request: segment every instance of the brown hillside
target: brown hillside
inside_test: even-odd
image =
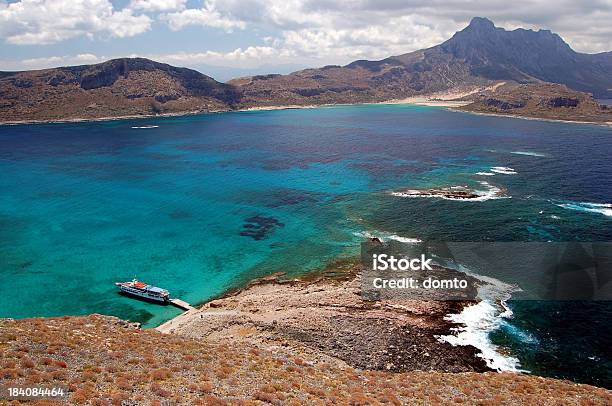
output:
[[[196,340],[176,335],[165,335],[153,330],[143,331],[115,317],[94,316],[0,321],[0,384],[16,384],[39,385],[67,384],[69,388],[68,404],[109,405],[160,405],[164,400],[183,405],[269,404],[288,405],[315,404],[346,404],[359,405],[400,404],[423,405],[446,404],[498,405],[609,405],[612,401],[610,391],[586,385],[525,375],[489,373],[463,373],[455,374],[431,372],[395,373],[354,369],[331,357],[311,359],[293,347],[257,346],[248,341],[248,331],[241,333],[230,343],[204,339]],[[60,405],[66,402],[40,401],[28,404]]]
[[[237,95],[232,87],[218,82],[211,78],[193,70],[175,67],[141,58],[124,58],[93,65],[88,65],[22,72],[6,72],[0,74],[0,121],[32,120],[81,119],[165,113],[182,113],[190,111],[215,111],[227,109],[236,101]]]

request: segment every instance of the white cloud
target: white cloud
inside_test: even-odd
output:
[[[222,29],[230,33],[235,28],[244,29],[246,25],[245,21],[220,13],[215,6],[216,2],[206,0],[202,8],[196,9],[188,9],[177,12],[165,14],[161,18],[167,21],[170,28],[176,31],[190,25],[198,25]]]
[[[439,43],[467,24],[473,16],[484,16],[493,19],[497,25],[512,28],[521,27],[550,29],[558,33],[580,52],[594,52],[612,49],[612,0],[587,0],[579,2],[572,0],[516,0],[512,2],[505,0],[474,1],[470,0],[338,0],[206,0],[203,8],[183,10],[166,19],[172,29],[177,30],[192,24],[223,28],[251,28],[257,31],[276,31],[274,36],[277,46],[288,47],[298,53],[332,59],[360,55],[375,57],[407,52]]]
[[[241,47],[233,50],[180,53],[181,34],[176,33],[176,45],[158,58],[176,64],[210,63],[241,65],[295,63],[314,66],[331,63],[343,64],[359,58],[377,59],[409,52],[438,44],[466,25],[473,16],[490,17],[497,25],[512,29],[517,27],[550,29],[558,33],[575,49],[582,52],[598,52],[612,49],[612,0],[516,0],[510,3],[506,0],[234,0],[203,0],[197,3],[185,0],[128,0],[124,9],[117,9],[107,0],[23,0],[10,4],[0,0],[0,37],[11,44],[39,44],[57,42],[78,36],[97,37],[130,37],[151,29],[153,20],[162,22],[175,32],[189,26],[205,26],[225,31],[244,30],[248,35],[241,34]],[[226,44],[222,39],[214,48],[223,49]]]
[[[129,6],[130,9],[146,11],[147,12],[166,12],[178,10],[182,10],[186,7],[187,0],[132,0]]]
[[[289,60],[293,54],[267,46],[251,46],[246,48],[239,48],[226,52],[210,51],[190,53],[184,52],[165,54],[132,54],[128,57],[142,57],[178,66],[196,67],[200,65],[206,65],[256,68],[272,59],[276,60],[283,59]],[[84,54],[43,57],[18,60],[0,60],[0,70],[21,70],[42,69],[63,66],[98,63],[111,59],[120,57],[125,55],[111,56],[99,56],[89,53]]]
[[[93,54],[79,54],[72,56],[59,56],[36,58],[26,59],[21,61],[23,65],[28,66],[32,69],[46,68],[52,66],[64,65],[89,64],[100,62],[104,59]]]
[[[61,66],[66,66],[88,64],[92,64],[102,62],[109,59],[103,56],[99,56],[89,53],[82,53],[84,54],[57,56],[32,58],[20,60],[0,60],[0,70],[7,70],[11,71],[18,70],[23,70],[42,69]]]
[[[232,51],[226,52],[209,51],[198,53],[180,53],[156,55],[148,55],[147,57],[171,64],[192,66],[201,64],[225,66],[246,67],[256,67],[270,59],[287,58],[293,55],[269,46],[251,46],[244,49],[238,48]]]
[[[104,35],[120,38],[134,36],[150,29],[152,19],[145,15],[134,15],[132,10],[128,8],[118,11],[114,9],[112,4],[107,0],[22,0],[15,3],[5,4],[0,7],[0,36],[7,42],[13,44],[48,44],[80,36],[93,37],[97,35]]]

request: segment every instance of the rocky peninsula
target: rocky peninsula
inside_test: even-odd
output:
[[[65,397],[30,402],[41,405],[140,405],[252,405],[349,404],[353,405],[404,404],[559,405],[606,405],[612,403],[612,392],[592,386],[522,374],[489,372],[471,347],[452,347],[435,339],[436,334],[447,331],[449,326],[442,316],[467,304],[458,302],[367,303],[358,294],[359,279],[353,264],[345,264],[302,280],[284,280],[278,275],[256,281],[247,287],[183,315],[155,329],[141,330],[138,325],[107,316],[95,315],[80,317],[42,318],[20,320],[0,319],[0,385],[66,385]]]

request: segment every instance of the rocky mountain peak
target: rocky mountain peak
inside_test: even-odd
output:
[[[481,17],[473,17],[468,26],[463,31],[491,31],[496,28],[493,22],[487,18]]]

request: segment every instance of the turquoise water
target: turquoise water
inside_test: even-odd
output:
[[[612,179],[611,174],[612,128],[468,115],[438,108],[396,105],[365,105],[296,110],[229,113],[172,118],[0,127],[0,317],[56,316],[69,314],[106,313],[154,326],[178,314],[179,310],[118,296],[112,283],[135,277],[168,289],[172,294],[196,305],[258,277],[279,271],[295,275],[318,269],[337,258],[356,256],[364,234],[451,241],[611,241],[612,233]],[[431,187],[467,185],[491,196],[475,202],[393,197],[388,191],[409,187]],[[599,343],[595,348],[587,343],[582,348],[585,357],[596,357],[598,369],[606,365],[603,376],[575,378],[605,384],[611,356]],[[497,341],[520,348],[520,339],[508,329]],[[554,356],[559,352],[552,347],[535,349],[523,358],[527,364],[534,353]],[[543,374],[562,374],[564,366],[551,361]],[[598,334],[611,331],[607,309]],[[524,312],[514,311],[519,320],[528,320],[533,309]],[[511,174],[490,172],[495,166],[512,168]],[[553,345],[560,346],[567,331],[560,333]]]

